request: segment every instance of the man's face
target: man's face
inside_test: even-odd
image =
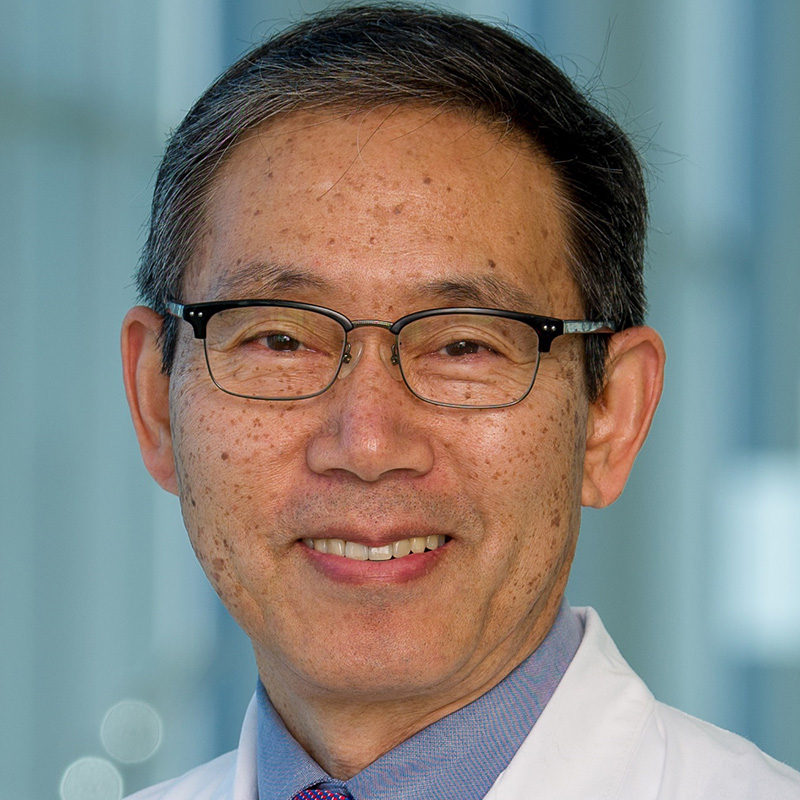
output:
[[[193,546],[217,592],[253,642],[261,675],[274,700],[296,690],[321,697],[418,702],[439,709],[483,693],[532,651],[551,626],[563,590],[577,537],[586,415],[579,341],[561,338],[543,359],[532,392],[516,406],[495,411],[438,408],[413,397],[386,356],[393,337],[384,330],[363,327],[349,336],[365,348],[356,368],[321,396],[296,402],[269,402],[231,397],[212,385],[199,343],[183,325],[170,390],[173,445],[183,511]],[[562,317],[582,317],[581,305],[565,264],[565,232],[552,170],[521,143],[454,114],[403,108],[340,117],[295,114],[248,136],[221,168],[208,202],[204,233],[185,283],[183,302],[268,297],[322,304],[355,319],[394,320],[415,310],[456,305],[502,307]],[[438,549],[387,561],[363,561],[312,550],[304,540],[336,539],[374,547],[427,535],[446,537]]]

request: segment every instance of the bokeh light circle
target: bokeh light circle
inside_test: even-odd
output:
[[[93,757],[86,757],[73,762],[65,771],[61,781],[60,790],[60,796],[62,800],[121,800],[123,791],[122,777],[114,765],[105,759]]]
[[[136,700],[123,700],[108,710],[102,722],[100,733],[102,743],[108,754],[120,762],[129,764],[142,762],[153,756],[160,746],[162,737],[162,723],[159,715],[149,704]]]

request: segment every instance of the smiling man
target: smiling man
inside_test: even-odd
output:
[[[126,316],[122,338],[126,389],[146,466],[162,487],[179,495],[191,542],[216,592],[253,642],[260,681],[236,752],[141,794],[140,798],[266,800],[301,798],[711,798],[800,797],[800,777],[739,739],[658,704],[617,653],[594,612],[570,610],[563,596],[579,532],[581,505],[604,507],[619,496],[652,420],[661,390],[664,355],[659,335],[643,325],[642,262],[646,205],[637,155],[616,125],[590,105],[548,60],[507,33],[471,20],[413,7],[354,8],[304,22],[248,54],[207,91],[172,137],[160,171],[139,282],[145,302]]]

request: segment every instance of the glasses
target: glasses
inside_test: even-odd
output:
[[[170,313],[190,323],[196,338],[203,340],[209,374],[218,388],[234,396],[272,401],[302,400],[320,395],[354,368],[363,350],[362,343],[348,341],[348,334],[360,327],[381,327],[395,336],[389,361],[398,368],[405,384],[417,398],[436,405],[459,408],[502,408],[523,401],[533,386],[541,354],[549,352],[553,340],[564,334],[614,333],[614,324],[604,321],[566,320],[505,310],[478,308],[439,308],[412,313],[392,322],[376,320],[352,320],[334,310],[310,304],[279,300],[235,300],[192,304],[166,303]]]

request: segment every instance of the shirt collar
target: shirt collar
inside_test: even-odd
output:
[[[542,712],[578,648],[582,635],[582,625],[564,599],[554,624],[538,648],[502,681],[475,701],[430,725],[382,756],[348,781],[345,785],[356,800],[418,800],[421,796],[432,800],[481,800],[508,764]],[[323,781],[345,786],[330,777],[303,749],[287,730],[259,681],[257,691],[257,759],[259,800],[290,800],[298,791]]]

